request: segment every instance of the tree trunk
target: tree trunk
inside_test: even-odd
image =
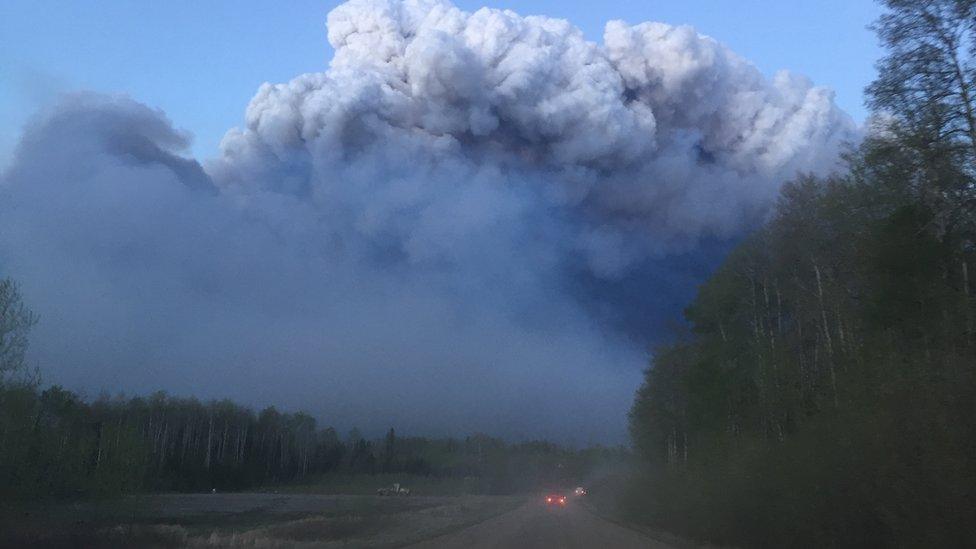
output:
[[[211,459],[213,432],[213,414],[211,411],[209,422],[209,427],[207,439],[207,446],[205,462],[205,467],[209,472],[211,465]]]
[[[834,355],[832,341],[824,301],[821,271],[815,261],[813,264],[816,276],[819,303],[822,322],[822,329],[825,339],[827,350],[827,361],[833,395],[833,403],[835,408],[839,407],[839,402],[835,369],[834,364]]]

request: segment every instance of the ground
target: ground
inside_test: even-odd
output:
[[[674,546],[601,518],[585,505],[583,500],[570,497],[566,507],[547,505],[541,495],[513,510],[457,532],[437,537],[411,546],[416,549],[453,548],[526,548],[604,548],[627,549],[633,548],[670,549]]]
[[[135,496],[117,500],[54,506],[18,517],[15,523],[0,524],[0,546],[30,542],[30,546],[51,547],[323,547],[569,547],[661,548],[673,546],[599,517],[583,500],[571,497],[565,509],[547,506],[542,495],[520,496],[433,496],[381,497],[377,496],[265,493],[219,493],[215,494],[168,494]]]

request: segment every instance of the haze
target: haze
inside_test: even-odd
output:
[[[64,94],[29,120],[0,179],[0,275],[14,277],[41,320],[33,334],[30,359],[47,381],[88,392],[143,393],[163,389],[176,394],[305,409],[328,424],[378,433],[388,428],[433,435],[483,432],[517,439],[539,437],[579,444],[624,442],[626,416],[654,343],[670,336],[669,325],[732,242],[765,219],[783,181],[799,173],[830,174],[844,150],[861,139],[858,124],[835,104],[833,91],[787,70],[770,77],[721,43],[685,26],[609,21],[601,43],[592,42],[571,22],[486,8],[466,12],[445,1],[349,1],[328,13],[328,41],[335,52],[326,68],[258,88],[239,126],[225,133],[215,157],[193,158],[189,132],[137,96],[88,90]]]

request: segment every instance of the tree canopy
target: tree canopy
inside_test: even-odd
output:
[[[976,2],[965,0],[884,1],[887,10],[875,26],[887,53],[880,63],[878,79],[866,90],[875,114],[867,139],[848,156],[848,171],[825,178],[802,176],[784,186],[773,217],[732,252],[685,311],[690,331],[657,350],[630,414],[632,437],[647,465],[645,482],[630,496],[635,518],[720,542],[752,546],[834,547],[839,546],[966,546],[976,544],[971,524],[976,520],[976,421],[976,339],[972,271],[976,259],[974,87],[976,83]]]

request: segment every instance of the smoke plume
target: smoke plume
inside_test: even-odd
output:
[[[687,27],[609,22],[602,44],[591,43],[569,22],[490,9],[467,14],[444,0],[352,0],[328,14],[328,38],[336,53],[327,70],[260,88],[246,110],[244,126],[227,132],[218,157],[201,164],[185,155],[189,137],[173,128],[164,115],[125,97],[75,93],[33,119],[0,183],[0,273],[17,277],[42,320],[34,339],[34,357],[51,381],[91,390],[168,391],[309,409],[326,422],[375,430],[388,427],[433,434],[484,431],[516,437],[546,436],[579,442],[623,440],[625,414],[661,320],[676,315],[681,304],[666,297],[687,295],[718,248],[761,220],[782,182],[799,172],[832,171],[843,144],[857,139],[858,130],[825,89],[784,71],[770,79],[719,43]]]

